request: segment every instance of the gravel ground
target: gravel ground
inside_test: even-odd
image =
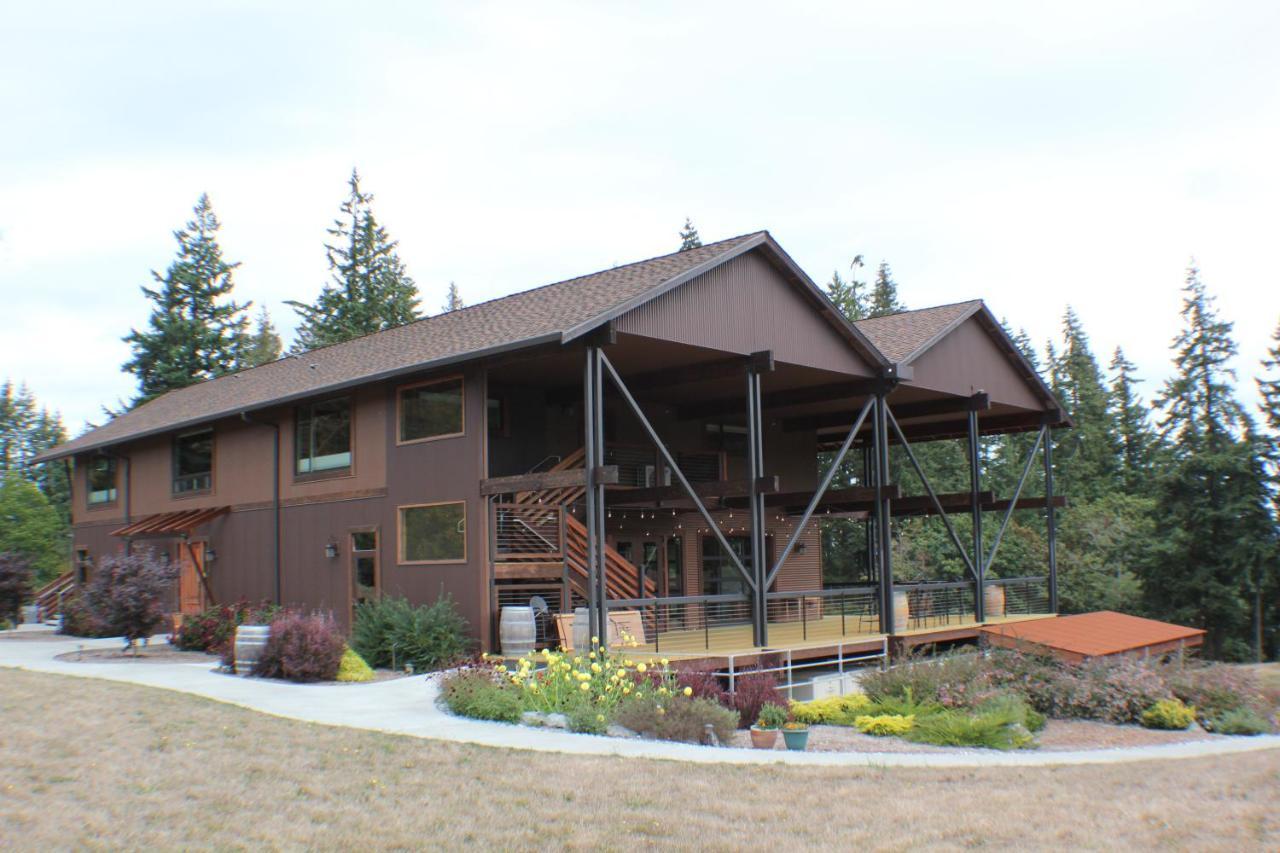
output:
[[[1136,725],[1117,725],[1092,721],[1070,720],[1050,720],[1037,738],[1041,751],[1066,751],[1144,746],[1205,740],[1216,740],[1226,736],[1210,734],[1196,727],[1185,731],[1166,731],[1146,729]],[[952,753],[960,748],[915,743],[894,737],[876,737],[862,734],[852,727],[818,725],[811,727],[808,750],[818,752],[921,753]],[[749,731],[742,730],[737,732],[731,746],[751,747]],[[785,750],[780,733],[774,749]]]

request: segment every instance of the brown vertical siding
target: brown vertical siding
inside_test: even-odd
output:
[[[976,318],[969,318],[912,364],[914,375],[911,385],[961,395],[968,395],[981,390],[987,392],[992,402],[1032,409],[1042,409],[1043,404],[1032,391],[1027,382],[1015,369],[1007,357],[995,344]]]
[[[838,333],[757,252],[749,252],[623,315],[617,322],[618,331],[743,354],[771,348],[779,361],[861,376],[871,376],[873,371]]]

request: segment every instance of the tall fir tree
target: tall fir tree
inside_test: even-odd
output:
[[[888,263],[882,261],[878,268],[868,307],[868,316],[878,317],[900,312],[906,310],[906,306],[899,301],[898,296],[897,285],[894,280]]]
[[[1135,374],[1136,366],[1125,357],[1122,348],[1117,347],[1109,366],[1112,375],[1109,393],[1110,420],[1115,426],[1119,452],[1119,472],[1124,492],[1131,495],[1146,495],[1151,493],[1154,459],[1156,448],[1156,436],[1151,426],[1148,408],[1137,393],[1136,386],[1140,381]]]
[[[859,279],[860,271],[864,265],[863,256],[859,254],[854,257],[850,264],[849,279],[843,279],[838,270],[834,271],[831,281],[826,285],[826,294],[833,304],[851,321],[865,319],[869,314],[869,296],[866,292],[867,284]]]
[[[243,358],[243,367],[254,367],[269,363],[279,359],[283,351],[282,339],[272,321],[266,308],[262,306],[255,323],[254,330],[249,335]]]
[[[1208,629],[1204,653],[1213,658],[1246,659],[1249,655],[1253,583],[1262,574],[1262,564],[1275,554],[1271,540],[1274,528],[1267,504],[1252,426],[1234,394],[1229,362],[1238,349],[1231,337],[1232,324],[1220,318],[1194,264],[1187,271],[1182,312],[1184,327],[1173,342],[1175,374],[1167,380],[1157,403],[1163,414],[1160,425],[1168,445],[1167,466],[1157,485],[1151,553],[1142,567],[1144,602],[1153,616]]]
[[[1094,500],[1110,492],[1116,485],[1118,452],[1108,404],[1109,396],[1098,364],[1090,348],[1089,340],[1075,311],[1068,307],[1063,320],[1063,351],[1051,369],[1055,393],[1077,425],[1074,429],[1058,431],[1054,438],[1056,465],[1062,493],[1075,500]]]
[[[445,313],[457,310],[465,306],[456,283],[451,281],[449,284],[445,302],[441,308]]]
[[[1267,434],[1265,441],[1270,468],[1270,477],[1273,493],[1277,495],[1277,510],[1280,510],[1280,324],[1272,335],[1272,345],[1267,352],[1267,357],[1262,360],[1263,375],[1256,379],[1261,400],[1260,408]]]
[[[684,225],[680,231],[679,235],[681,243],[678,251],[684,251],[695,248],[699,248],[703,245],[698,232],[691,219],[687,217]]]
[[[341,214],[328,231],[334,241],[325,245],[332,280],[326,283],[314,304],[288,301],[301,318],[292,350],[298,352],[338,343],[405,324],[418,319],[418,291],[396,251],[399,242],[390,239],[385,228],[378,223],[371,206],[374,196],[361,190],[357,171],[353,170],[349,182],[349,195],[341,206]]]
[[[233,273],[239,264],[225,262],[217,237],[220,226],[206,193],[201,195],[193,210],[194,218],[174,234],[179,252],[164,274],[151,272],[158,286],[141,288],[153,305],[146,330],[133,329],[124,339],[131,346],[133,357],[122,368],[138,377],[139,392],[132,405],[136,406],[166,392],[241,368],[248,339],[247,303],[236,303],[231,297],[234,286]]]

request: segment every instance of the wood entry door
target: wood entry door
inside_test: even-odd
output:
[[[193,615],[202,612],[208,605],[205,585],[201,577],[204,570],[205,542],[187,542],[178,544],[180,562],[179,583],[179,612],[185,615]]]
[[[379,541],[378,530],[352,531],[350,535],[351,573],[350,593],[352,614],[359,603],[378,597],[380,593],[381,582],[379,558]]]

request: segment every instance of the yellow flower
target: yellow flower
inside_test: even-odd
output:
[[[592,663],[591,668],[592,672],[597,673],[601,673],[602,669],[598,663]]]
[[[580,683],[580,689],[583,691],[590,691],[590,686],[587,682]]]
[[[687,686],[683,689],[683,694],[687,697],[692,696],[693,691],[691,687]]]
[[[630,694],[631,692],[631,687],[629,686],[624,686],[623,689],[623,693],[626,694]]]
[[[602,714],[598,715],[597,716],[597,721],[601,723],[605,722],[605,716]]]
[[[598,645],[600,641],[598,636],[592,636],[591,639],[591,643],[594,645]]]
[[[657,714],[661,715],[665,714],[665,709],[660,706],[655,710]]]
[[[645,663],[642,662],[636,665],[636,671],[642,674],[647,671],[647,667]]]
[[[669,660],[665,657],[660,659],[660,664],[664,667],[668,666],[669,664]]]

